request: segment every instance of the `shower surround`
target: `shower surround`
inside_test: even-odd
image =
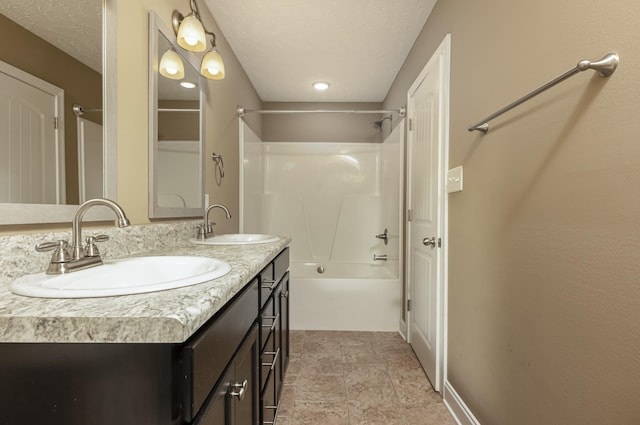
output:
[[[262,143],[246,124],[242,123],[241,220],[242,232],[286,235],[291,237],[291,329],[324,330],[397,330],[400,319],[401,299],[400,266],[401,168],[402,124],[382,143]],[[388,244],[375,237],[387,228],[389,235]],[[388,261],[373,261],[374,254],[386,254]]]

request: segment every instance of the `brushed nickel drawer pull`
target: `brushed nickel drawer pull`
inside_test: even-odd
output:
[[[277,420],[279,411],[279,401],[277,406],[264,406],[264,409],[275,410],[273,421],[263,421],[263,425],[276,425]]]
[[[270,324],[262,324],[263,329],[264,328],[268,328],[272,331],[274,330],[278,322],[280,315],[279,313],[274,316],[263,316],[262,319],[265,320],[272,320],[274,321]]]
[[[265,289],[269,289],[271,292],[276,287],[278,282],[274,280],[270,280],[264,279],[266,280],[262,280],[262,288]]]
[[[242,384],[237,383],[231,384],[232,390],[229,395],[236,397],[242,402],[244,398],[246,393],[246,388],[248,383],[249,382],[245,379]]]
[[[269,366],[271,370],[273,370],[275,366],[280,352],[280,348],[279,348],[274,352],[264,352],[263,355],[274,355],[273,360],[271,363],[265,362],[262,363],[262,366],[267,367],[265,366]]]

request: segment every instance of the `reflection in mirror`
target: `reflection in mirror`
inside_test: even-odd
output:
[[[204,126],[203,113],[204,97],[201,77],[197,71],[197,60],[173,44],[173,33],[151,12],[150,17],[150,105],[150,148],[149,181],[150,187],[149,218],[172,217],[193,217],[202,215],[204,203],[203,187],[204,143]]]
[[[104,0],[64,0],[36,4],[19,0],[3,0],[0,5],[0,38],[11,42],[0,43],[0,165],[0,224],[56,223],[70,221],[76,206],[87,198],[108,196],[115,199],[115,151],[104,135],[113,133],[114,114],[102,115],[109,100],[103,98],[103,73],[110,90],[115,91],[114,78],[106,77],[107,71],[113,68],[113,52],[104,55],[106,59],[103,72],[103,22],[113,27],[113,12],[107,9]],[[72,111],[73,104],[80,104],[90,112],[78,118]],[[106,42],[111,45],[115,36],[114,31],[104,31],[111,34]]]

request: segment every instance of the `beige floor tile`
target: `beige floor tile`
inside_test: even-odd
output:
[[[349,404],[349,411],[350,425],[409,425],[405,418],[402,409],[392,405],[374,405],[362,404],[350,401]]]
[[[312,377],[307,377],[300,375],[296,383],[294,394],[294,407],[300,402],[345,401],[347,395],[343,376],[319,375]]]
[[[290,425],[349,425],[349,416],[346,402],[343,400],[334,402],[321,401],[315,402],[296,402],[291,417]]]
[[[278,420],[278,425],[455,425],[439,394],[434,391],[410,346],[396,332],[292,331],[290,364],[283,390]]]

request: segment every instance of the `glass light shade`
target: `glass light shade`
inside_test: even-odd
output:
[[[225,76],[225,70],[223,61],[221,56],[214,48],[208,52],[203,58],[201,66],[201,74],[205,77],[212,80],[222,80]]]
[[[177,43],[186,50],[194,52],[203,52],[207,46],[206,41],[204,27],[198,18],[195,15],[191,14],[184,18],[180,24],[177,36]]]
[[[169,49],[162,55],[159,66],[159,73],[167,78],[178,80],[184,78],[185,73],[184,69],[184,65],[181,58],[176,51]]]

